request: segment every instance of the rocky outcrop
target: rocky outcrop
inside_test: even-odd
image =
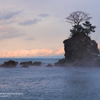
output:
[[[16,67],[17,65],[19,63],[12,60],[7,61],[9,62],[5,62],[1,65],[0,66],[1,67]]]
[[[41,64],[41,62],[36,62],[38,61],[35,62],[31,65],[36,66],[40,66]]]
[[[53,65],[49,64],[44,67],[53,67],[51,66]]]
[[[20,63],[21,67],[25,67],[32,66],[40,66],[41,64],[41,62],[37,62],[37,61],[33,63],[31,62],[33,61],[29,61],[25,62],[22,62]]]
[[[61,59],[57,62],[53,65],[55,66],[66,66],[67,64],[65,58]]]
[[[32,65],[32,61],[28,61],[26,62],[21,62],[20,65]]]
[[[66,66],[65,65],[82,66],[86,66],[86,65],[90,66],[94,65],[98,65],[100,60],[99,53],[98,45],[95,40],[91,40],[91,38],[89,36],[85,35],[80,35],[78,36],[64,40],[63,43],[64,43],[65,57],[64,59],[60,59],[56,64],[55,62],[56,67],[58,65],[62,66],[62,65]]]

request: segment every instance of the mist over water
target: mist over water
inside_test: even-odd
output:
[[[17,68],[0,68],[0,100],[100,100],[100,68],[82,68],[64,67],[44,67],[44,65],[40,66],[31,66],[28,68],[21,68],[17,66]],[[52,64],[58,59],[44,59],[45,60],[41,59],[38,60],[42,61],[46,63],[49,63],[49,60]],[[7,97],[2,97],[2,93],[20,93],[19,95],[11,94]],[[20,59],[19,62],[24,60]],[[28,58],[27,60],[29,60]],[[30,60],[32,60],[31,58]]]

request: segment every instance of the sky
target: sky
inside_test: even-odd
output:
[[[72,28],[71,24],[67,23],[65,18],[71,13],[75,11],[83,11],[87,13],[89,13],[92,18],[90,21],[93,25],[96,25],[96,32],[92,34],[91,35],[90,37],[95,40],[97,41],[99,47],[100,43],[100,24],[99,26],[100,15],[99,11],[100,7],[100,0],[0,0],[0,57],[35,57],[44,56],[63,56],[64,54],[64,48],[63,41],[69,37],[70,35],[70,29]]]

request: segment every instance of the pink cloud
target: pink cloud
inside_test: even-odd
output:
[[[45,49],[35,49],[33,50],[24,50],[10,51],[7,52],[7,51],[0,52],[0,57],[25,57],[38,56],[50,56],[48,55],[52,54],[53,50]]]
[[[100,49],[100,45],[98,45],[99,50]]]
[[[63,54],[64,52],[64,48],[63,48],[59,49],[59,50],[54,53],[58,55],[60,54]]]
[[[34,56],[32,57],[41,56],[51,56],[63,54],[64,51],[62,47],[61,49],[57,50],[57,51],[49,49],[41,49],[27,50],[23,50],[9,51],[4,51],[0,52],[0,57],[30,57]]]

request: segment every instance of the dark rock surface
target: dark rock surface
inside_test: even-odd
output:
[[[49,64],[44,67],[53,67],[51,66],[53,65]]]
[[[91,38],[89,36],[85,35],[80,35],[75,37],[67,39],[63,41],[64,45],[65,57],[64,59],[60,59],[59,61],[55,63],[55,66],[59,66],[57,65],[62,66],[68,65],[79,66],[94,66],[94,65],[98,66],[100,62],[99,52],[98,45],[95,40],[91,40]]]
[[[16,67],[17,65],[19,63],[12,60],[7,61],[9,62],[5,62],[1,65],[0,66],[1,67]]]
[[[53,65],[55,66],[66,66],[66,64],[67,64],[65,59],[63,59],[65,58],[61,59],[57,62]]]
[[[38,61],[35,62],[31,65],[36,66],[40,66],[41,64],[41,62],[36,62]]]
[[[20,65],[23,65],[20,67],[29,66],[40,66],[41,64],[41,62],[37,62],[37,61],[33,63],[31,62],[33,61],[29,61],[25,62],[21,62]]]
[[[32,65],[32,61],[27,61],[29,62],[21,62],[20,65]]]

